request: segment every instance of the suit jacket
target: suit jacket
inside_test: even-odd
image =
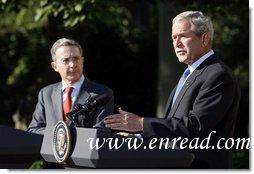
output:
[[[165,117],[164,119],[154,118],[144,118],[144,130],[143,134],[144,138],[158,137],[156,138],[166,137],[171,139],[180,137],[185,138],[189,138],[189,141],[195,137],[201,140],[208,137],[209,133],[216,130],[216,134],[212,134],[210,144],[215,146],[215,150],[191,150],[195,156],[194,168],[228,168],[232,167],[232,155],[231,150],[217,150],[216,147],[217,143],[220,138],[228,138],[233,137],[233,134],[236,120],[240,97],[240,92],[239,87],[233,74],[229,68],[218,59],[215,55],[212,55],[199,65],[188,78],[178,95],[173,106],[171,106],[176,87],[171,93],[167,104]]]
[[[46,126],[53,126],[59,121],[63,119],[62,92],[62,83],[60,82],[47,86],[40,90],[38,97],[38,102],[34,111],[32,120],[27,130],[34,133],[43,134]],[[72,108],[77,104],[85,104],[86,100],[94,95],[99,94],[97,95],[107,94],[110,98],[109,102],[103,107],[99,108],[94,112],[96,112],[96,116],[93,121],[93,124],[100,123],[100,121],[108,115],[113,114],[114,104],[114,100],[113,91],[109,88],[100,84],[95,83],[85,78],[85,79],[81,87],[78,95]]]

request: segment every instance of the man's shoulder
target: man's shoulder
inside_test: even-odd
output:
[[[196,69],[198,71],[211,74],[231,73],[232,70],[220,59],[222,58],[218,58],[216,54],[213,54],[210,56],[201,63]]]
[[[214,60],[210,60],[210,63],[206,64],[208,65],[204,67],[204,73],[206,80],[209,80],[218,78],[235,80],[235,77],[233,72],[229,66],[228,66],[222,61],[219,58],[215,57]]]
[[[41,89],[41,91],[46,91],[44,92],[48,91],[51,91],[56,88],[60,86],[58,85],[61,85],[61,82],[56,83],[52,84],[46,86]]]

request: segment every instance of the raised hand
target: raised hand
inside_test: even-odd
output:
[[[106,127],[109,128],[116,130],[120,130],[130,132],[138,132],[143,131],[143,120],[144,118],[129,112],[125,111],[120,108],[118,109],[119,113],[119,114],[110,115],[105,118],[104,122]]]

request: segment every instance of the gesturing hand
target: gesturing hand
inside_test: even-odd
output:
[[[105,118],[104,122],[106,127],[109,128],[116,130],[120,130],[130,132],[136,132],[143,131],[143,117],[140,117],[132,113],[124,111],[120,108],[118,109],[119,113],[119,114],[110,115]]]

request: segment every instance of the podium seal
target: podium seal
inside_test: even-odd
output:
[[[70,132],[69,128],[65,122],[61,121],[60,121],[55,125],[54,129],[53,140],[53,150],[54,156],[58,163],[64,163],[67,159],[69,156],[71,144],[71,141]]]

